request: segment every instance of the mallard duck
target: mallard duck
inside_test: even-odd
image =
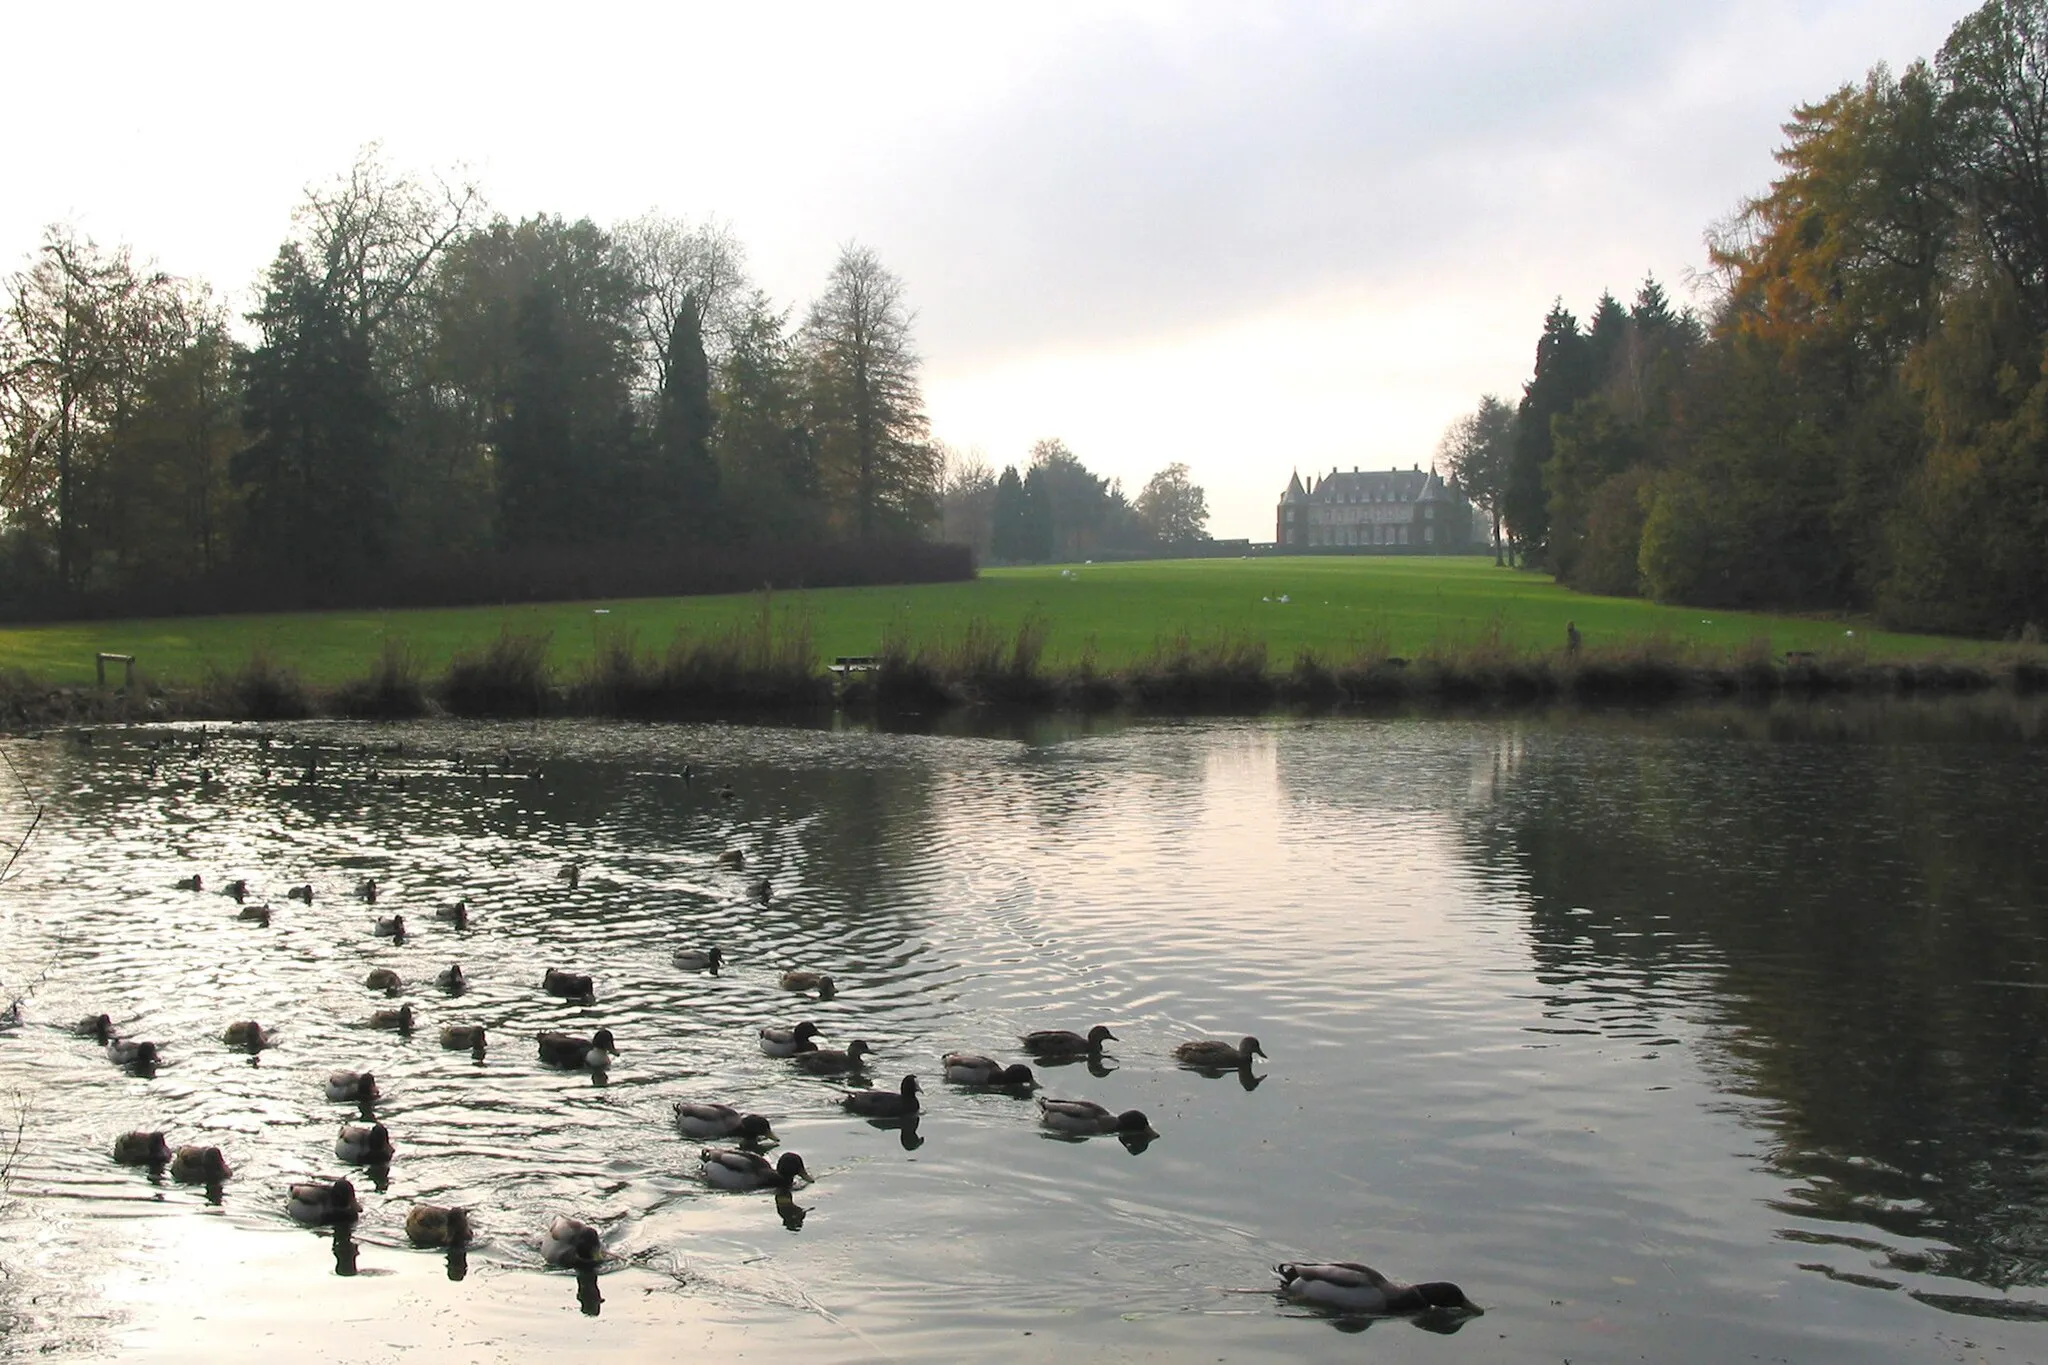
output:
[[[459,930],[466,930],[469,926],[469,912],[465,901],[458,901],[455,905],[436,908],[433,913],[434,920],[451,924]]]
[[[109,1015],[102,1013],[86,1017],[73,1026],[73,1033],[90,1038],[104,1046],[113,1038],[113,1025]]]
[[[1038,1102],[1041,1113],[1041,1125],[1059,1132],[1083,1134],[1116,1133],[1155,1136],[1146,1117],[1141,1111],[1131,1110],[1118,1114],[1092,1101],[1041,1098]]]
[[[204,890],[202,874],[194,874],[190,877],[179,879],[174,885],[176,889],[196,892]]]
[[[238,878],[230,881],[223,888],[221,894],[231,897],[240,903],[245,899],[247,892],[247,884],[246,879]]]
[[[764,1054],[776,1057],[790,1057],[800,1052],[816,1050],[816,1044],[811,1041],[819,1032],[818,1025],[809,1021],[803,1021],[791,1028],[765,1027],[760,1030],[760,1047]]]
[[[164,1133],[138,1130],[117,1136],[113,1146],[113,1158],[118,1164],[159,1167],[171,1161],[173,1155]]]
[[[896,1091],[873,1089],[849,1092],[841,1097],[840,1104],[851,1113],[873,1118],[903,1118],[917,1115],[919,1111],[918,1096],[920,1089],[915,1075],[905,1075]]]
[[[111,1038],[105,1047],[108,1060],[119,1066],[146,1067],[156,1065],[160,1059],[159,1047],[154,1042]]]
[[[617,1056],[613,1033],[609,1028],[600,1028],[588,1039],[560,1032],[546,1031],[537,1034],[538,1054],[542,1062],[559,1067],[580,1067],[595,1071],[607,1070],[611,1056]]]
[[[807,1181],[811,1179],[800,1155],[786,1151],[773,1164],[759,1153],[737,1148],[704,1148],[699,1154],[703,1177],[708,1183],[723,1189],[746,1190],[765,1188],[790,1189],[798,1177]]]
[[[289,1213],[294,1220],[308,1224],[340,1223],[350,1221],[362,1211],[352,1182],[345,1178],[332,1181],[312,1181],[293,1183],[289,1190]]]
[[[365,988],[391,995],[396,995],[404,990],[404,983],[399,973],[389,968],[379,967],[370,971],[365,979]]]
[[[372,903],[376,902],[378,891],[376,879],[367,877],[358,882],[355,892],[357,898],[367,903]]]
[[[395,1153],[387,1127],[382,1122],[366,1124],[343,1124],[334,1145],[335,1156],[340,1160],[359,1165],[380,1165],[389,1163]]]
[[[541,1255],[551,1265],[562,1267],[577,1267],[594,1265],[602,1256],[602,1238],[597,1229],[572,1217],[560,1216],[553,1219],[540,1245]]]
[[[548,994],[562,998],[594,1003],[594,983],[591,975],[574,973],[549,967],[544,974],[543,989]]]
[[[170,1163],[170,1172],[174,1180],[191,1184],[216,1185],[224,1183],[231,1175],[231,1169],[219,1147],[213,1146],[186,1145],[178,1148]]]
[[[715,790],[720,800],[729,802],[737,799],[737,792],[728,781]]]
[[[1281,1292],[1291,1299],[1367,1314],[1406,1315],[1426,1313],[1435,1310],[1452,1310],[1474,1314],[1484,1312],[1455,1284],[1443,1281],[1404,1285],[1360,1263],[1332,1263],[1282,1263],[1274,1268],[1281,1281]]]
[[[467,979],[459,964],[452,964],[437,974],[435,980],[436,986],[452,994],[460,993],[467,988]]]
[[[718,855],[716,861],[719,866],[734,869],[744,869],[746,859],[743,851],[736,849],[728,849]]]
[[[863,1069],[865,1065],[862,1058],[873,1053],[873,1049],[865,1040],[855,1039],[844,1050],[816,1049],[799,1052],[789,1059],[798,1067],[814,1074],[831,1074],[851,1072]]]
[[[395,1010],[382,1010],[374,1011],[370,1020],[371,1028],[390,1029],[403,1033],[410,1033],[415,1028],[415,1019],[412,1007],[408,1001]]]
[[[1256,1037],[1247,1036],[1236,1046],[1221,1040],[1202,1040],[1186,1042],[1175,1047],[1173,1055],[1181,1066],[1213,1069],[1236,1069],[1250,1066],[1252,1057],[1267,1057]]]
[[[271,1043],[272,1035],[264,1030],[258,1022],[251,1020],[232,1022],[223,1032],[222,1039],[226,1046],[251,1052],[259,1051]]]
[[[367,1103],[375,1100],[380,1096],[373,1073],[348,1070],[338,1070],[331,1073],[325,1083],[325,1096],[330,1101]]]
[[[769,879],[763,877],[751,883],[748,888],[749,897],[765,905],[772,899],[772,888]]]
[[[272,915],[271,907],[267,905],[245,906],[238,911],[236,918],[241,922],[250,922],[266,928],[270,926]]]
[[[566,884],[568,888],[573,890],[578,888],[580,884],[581,864],[572,860],[562,865],[557,874],[558,880]]]
[[[408,1212],[405,1224],[406,1235],[415,1247],[424,1248],[462,1246],[470,1240],[471,1232],[468,1209],[424,1204],[417,1204]]]
[[[790,970],[782,974],[779,984],[782,990],[801,993],[815,991],[820,999],[829,999],[837,992],[833,980],[829,975],[809,970]]]
[[[1040,1030],[1022,1035],[1020,1040],[1025,1050],[1043,1057],[1067,1057],[1099,1054],[1103,1041],[1116,1041],[1116,1037],[1107,1026],[1096,1025],[1085,1036],[1068,1030]]]
[[[288,900],[297,901],[310,905],[313,899],[313,889],[311,884],[301,884],[290,888],[287,893]]]
[[[986,1056],[956,1052],[947,1054],[943,1059],[945,1080],[958,1084],[977,1086],[1005,1086],[1020,1087],[1036,1085],[1035,1078],[1030,1068],[1022,1063],[1006,1065]]]
[[[708,1102],[678,1101],[673,1105],[677,1126],[685,1135],[695,1137],[738,1137],[755,1142],[774,1141],[775,1137],[768,1119],[758,1114],[744,1114],[732,1106]]]
[[[707,949],[697,948],[677,948],[672,955],[672,965],[680,969],[698,971],[707,970],[716,976],[724,961],[722,951],[716,946]]]
[[[403,914],[378,919],[374,926],[374,935],[378,937],[387,937],[403,941],[407,934]]]
[[[468,1050],[480,1057],[484,1054],[487,1044],[486,1028],[482,1025],[451,1025],[443,1025],[439,1032],[439,1040],[442,1048],[450,1050]]]

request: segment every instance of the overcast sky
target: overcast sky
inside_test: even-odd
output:
[[[412,4],[44,6],[8,14],[0,116],[12,130],[0,196],[0,265],[20,265],[55,219],[209,281],[244,307],[307,185],[332,179],[372,140],[400,170],[466,169],[507,216],[547,211],[609,223],[650,210],[726,220],[746,245],[757,282],[800,310],[849,239],[869,245],[908,285],[935,435],[1000,467],[1052,435],[1134,494],[1155,469],[1181,459],[1208,490],[1215,535],[1272,538],[1274,504],[1291,470],[1427,464],[1444,427],[1488,390],[1517,398],[1553,296],[1584,317],[1604,286],[1627,299],[1648,271],[1685,301],[1706,226],[1767,185],[1787,113],[1882,63],[1931,57],[1968,4],[1913,0],[1576,0],[1450,4],[937,4],[460,6]]]

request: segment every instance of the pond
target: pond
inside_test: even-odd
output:
[[[2040,710],[2007,701],[1976,710],[1888,704],[1632,714],[1055,724],[989,735],[611,724],[166,727],[0,741],[19,778],[0,809],[0,838],[27,842],[0,891],[0,978],[23,1018],[0,1035],[0,1162],[22,1129],[0,1205],[0,1355],[237,1362],[316,1354],[377,1361],[425,1347],[484,1361],[555,1350],[655,1361],[690,1350],[835,1360],[1913,1361],[2048,1357],[2048,838]],[[1035,1067],[1042,1094],[1144,1111],[1156,1141],[1049,1134],[1029,1097],[946,1084],[938,1058],[957,1049],[1023,1062],[1020,1033],[1110,1026],[1100,1058]],[[1485,1315],[1432,1323],[1333,1316],[1276,1299],[1276,1262],[1341,1259],[1463,1287]],[[717,1100],[765,1115],[813,1176],[788,1199],[708,1188],[672,1105]],[[757,1030],[808,1019],[828,1047],[866,1040],[873,1085],[920,1077],[924,1113],[908,1127],[846,1114],[839,1084],[762,1053]],[[358,1109],[322,1093],[336,1068],[374,1071],[396,1156],[385,1169],[343,1166],[333,1144]],[[213,1190],[112,1161],[114,1138],[136,1128],[221,1147],[234,1174]],[[286,1215],[291,1183],[352,1174],[364,1209],[351,1231],[302,1228]],[[465,1256],[411,1249],[403,1222],[420,1201],[470,1208],[477,1233]],[[594,1277],[548,1267],[535,1242],[563,1214],[599,1228],[606,1258]],[[541,1065],[536,1031],[612,1029],[618,1053],[603,1074]],[[96,1012],[163,1051],[152,1076],[118,1068],[72,1025]],[[1177,1068],[1176,1043],[1253,1034],[1268,1055],[1247,1071]],[[592,974],[594,1004],[544,994],[548,967]],[[253,1057],[220,1041],[243,1018],[278,1035]],[[830,973],[830,999],[782,990],[787,968]],[[447,1023],[484,1025],[483,1056],[439,1045]],[[677,967],[677,947],[719,946],[718,974]],[[274,911],[268,926],[239,918],[231,880]],[[403,1001],[418,1015],[409,1035],[369,1023]],[[395,996],[364,985],[380,966],[406,983]],[[459,996],[433,983],[454,962],[469,980]],[[402,943],[372,932],[390,914],[409,922]],[[467,929],[433,917],[462,900]]]

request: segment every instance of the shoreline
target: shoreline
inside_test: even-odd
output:
[[[0,672],[0,733],[76,724],[208,721],[584,718],[659,721],[822,718],[838,713],[867,718],[983,711],[1033,716],[1122,714],[1158,718],[1417,707],[1520,709],[1565,704],[1671,705],[1720,700],[1814,699],[1847,696],[1927,698],[2002,693],[2022,698],[2048,692],[2048,650],[2026,645],[1985,659],[1872,659],[1857,653],[1711,656],[1651,645],[1522,654],[1495,649],[1331,661],[1303,652],[1287,669],[1268,669],[1262,643],[1227,640],[1200,646],[1183,639],[1153,658],[1119,670],[1041,666],[1027,640],[944,653],[892,651],[862,670],[835,675],[797,652],[673,651],[664,659],[615,651],[567,681],[553,677],[535,639],[508,636],[481,656],[457,660],[440,679],[424,679],[403,655],[388,651],[368,676],[333,687],[312,686],[262,654],[195,684],[80,685],[48,682],[18,671]]]

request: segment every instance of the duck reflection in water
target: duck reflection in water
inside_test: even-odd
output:
[[[594,1266],[579,1266],[575,1272],[577,1300],[582,1313],[594,1318],[600,1314],[603,1301],[599,1288],[598,1272]]]
[[[332,1245],[336,1276],[353,1277],[358,1274],[358,1258],[360,1247],[352,1233],[352,1223],[337,1224],[332,1231]]]
[[[778,1190],[775,1196],[775,1205],[778,1215],[786,1229],[792,1232],[801,1231],[809,1209],[797,1204],[792,1193],[785,1190]]]
[[[453,1282],[460,1282],[466,1278],[467,1264],[467,1256],[466,1247],[461,1244],[453,1244],[447,1248],[446,1265],[447,1278]]]

